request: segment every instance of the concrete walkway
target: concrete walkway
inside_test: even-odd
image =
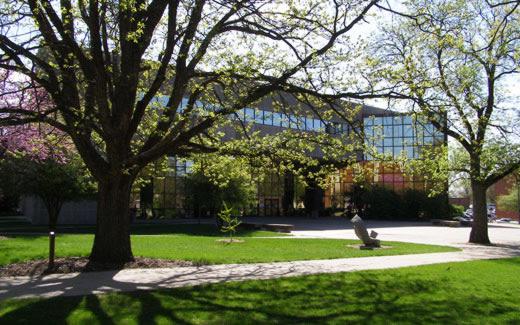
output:
[[[461,248],[461,252],[356,258],[269,263],[219,265],[195,267],[182,267],[166,269],[130,269],[118,271],[87,273],[57,274],[40,277],[18,277],[0,278],[0,299],[13,298],[67,296],[93,294],[116,291],[152,290],[230,281],[277,278],[313,274],[382,269],[481,259],[490,259],[520,256],[520,226],[516,224],[490,224],[490,238],[497,246],[482,246],[466,244],[469,234],[470,228],[435,227],[428,223],[367,221],[367,227],[378,232],[382,241],[397,241],[433,244],[449,245]],[[294,237],[305,238],[336,238],[347,239],[356,238],[350,224],[346,219],[331,218],[309,219],[251,218],[250,222],[269,223],[291,223],[295,225]]]
[[[219,265],[195,267],[182,267],[166,269],[130,269],[118,271],[87,273],[56,274],[40,277],[20,277],[0,278],[0,299],[17,298],[67,296],[95,294],[118,291],[152,290],[197,285],[212,283],[297,276],[302,275],[396,268],[450,262],[457,262],[481,259],[490,259],[520,256],[520,246],[507,246],[493,247],[466,245],[461,252],[423,254],[356,258],[269,263]]]

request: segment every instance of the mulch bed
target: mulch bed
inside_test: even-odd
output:
[[[48,262],[46,259],[42,260],[35,260],[18,263],[15,263],[0,267],[0,277],[13,276],[36,276],[54,273],[92,272],[101,271],[116,270],[138,268],[165,268],[180,267],[195,266],[195,263],[188,261],[168,260],[136,257],[135,261],[122,264],[110,263],[106,264],[96,263],[89,263],[88,258],[84,257],[68,257],[66,258],[57,258],[55,261],[55,266],[53,270],[48,270]]]

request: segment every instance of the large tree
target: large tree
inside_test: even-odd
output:
[[[18,88],[43,87],[53,100],[53,106],[31,112],[11,104],[0,107],[0,118],[2,124],[20,124],[38,121],[47,123],[61,130],[70,136],[83,160],[98,183],[97,229],[90,259],[94,261],[125,262],[132,259],[129,231],[129,198],[132,184],[142,169],[166,154],[182,154],[205,149],[204,141],[210,130],[231,114],[274,92],[284,90],[289,85],[296,85],[298,89],[324,89],[328,82],[323,70],[334,69],[336,61],[348,58],[348,50],[334,51],[335,43],[348,44],[347,33],[362,20],[377,0],[361,1],[346,0],[275,3],[268,1],[245,0],[225,1],[184,0],[96,0],[90,1],[0,0],[0,68],[21,73],[30,80]]]
[[[518,98],[514,88],[518,85],[520,69],[520,1],[513,1],[494,4],[480,0],[458,1],[419,0],[411,2],[399,12],[386,7],[384,10],[393,12],[395,20],[384,29],[382,37],[378,38],[376,59],[371,63],[378,66],[376,77],[394,87],[393,94],[397,97],[406,98],[413,112],[431,122],[434,126],[460,145],[465,151],[464,161],[457,162],[457,168],[467,174],[471,182],[474,219],[469,242],[489,244],[486,204],[486,190],[493,184],[520,166]]]

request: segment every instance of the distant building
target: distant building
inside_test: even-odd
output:
[[[519,189],[520,185],[519,183],[520,179],[516,180],[518,179],[512,174],[505,177],[497,182],[492,186],[490,190],[493,194],[493,198],[496,202],[499,196],[504,196],[510,194],[512,190],[516,188]],[[497,204],[496,211],[496,216],[499,218],[509,218],[519,220],[520,215],[518,209],[515,210],[507,209],[499,204]]]

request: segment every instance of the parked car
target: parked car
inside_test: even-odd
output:
[[[462,226],[471,226],[473,221],[473,219],[468,217],[464,215],[462,216],[453,218],[455,219],[453,220],[459,221]]]
[[[488,204],[487,207],[487,212],[488,222],[495,222],[496,220],[496,205],[494,204]],[[469,207],[464,213],[461,217],[461,218],[466,219],[463,221],[473,221],[473,212],[472,205],[469,206]]]

